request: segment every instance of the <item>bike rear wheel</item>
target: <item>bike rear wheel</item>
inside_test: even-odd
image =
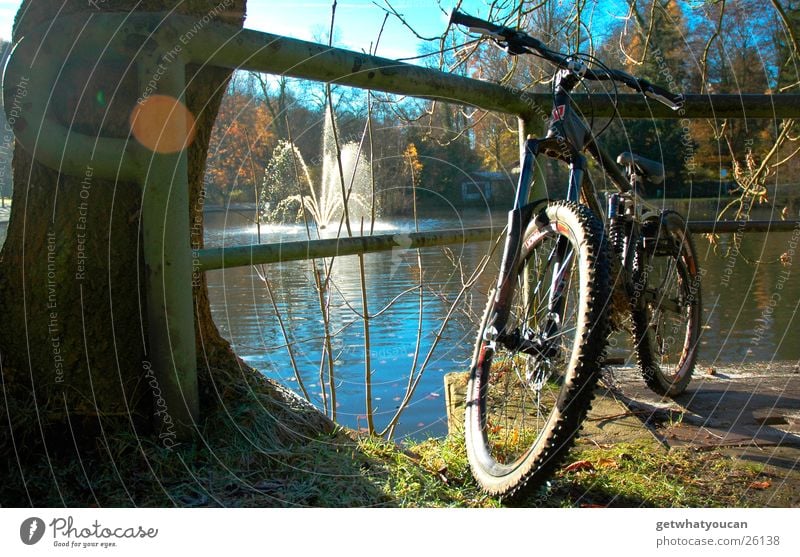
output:
[[[701,325],[701,303],[700,274],[695,248],[685,222],[679,214],[668,210],[660,216],[646,220],[642,227],[642,241],[637,252],[634,268],[633,332],[636,352],[642,375],[649,388],[659,395],[673,397],[684,392],[690,381],[696,361]]]
[[[520,258],[508,302],[504,303],[492,293],[478,334],[466,400],[465,436],[469,460],[474,476],[486,492],[496,495],[515,495],[524,487],[534,490],[548,478],[569,450],[590,406],[605,351],[608,327],[605,308],[609,295],[609,276],[607,255],[602,225],[587,208],[567,201],[548,205],[528,226],[523,236]]]

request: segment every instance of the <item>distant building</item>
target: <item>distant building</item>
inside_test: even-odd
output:
[[[501,172],[477,171],[469,173],[468,179],[461,183],[461,201],[466,205],[497,205],[508,201],[512,198],[516,184],[517,177]]]

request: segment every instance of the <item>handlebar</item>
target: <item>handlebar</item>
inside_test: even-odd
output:
[[[505,42],[510,53],[514,54],[531,53],[531,49],[540,56],[562,69],[573,71],[582,77],[591,80],[600,81],[611,80],[619,82],[640,93],[669,107],[673,110],[679,110],[683,104],[683,97],[672,93],[641,78],[638,78],[620,70],[590,69],[580,60],[549,49],[540,41],[519,30],[498,25],[458,11],[453,9],[450,16],[450,23],[467,27],[470,31],[491,37]]]

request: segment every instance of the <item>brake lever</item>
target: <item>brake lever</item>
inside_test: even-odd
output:
[[[493,38],[492,41],[495,46],[510,55],[513,56],[524,54],[530,54],[531,52],[525,47],[521,45],[515,44],[508,42],[504,37],[503,40]]]
[[[665,105],[674,111],[679,110],[682,106],[682,102],[676,103],[671,99],[661,94],[656,86],[647,80],[642,78],[636,78],[636,81],[639,88],[643,95]]]
[[[657,101],[675,111],[679,110],[682,106],[682,104],[676,103],[670,99],[661,95],[656,92],[651,88],[643,90],[644,95],[647,97]]]
[[[470,33],[477,34],[482,36],[491,38],[495,40],[505,39],[505,37],[498,33],[494,33],[487,29],[479,27],[467,27],[467,29]]]

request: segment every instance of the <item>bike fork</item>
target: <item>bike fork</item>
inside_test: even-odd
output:
[[[571,277],[571,263],[575,253],[570,248],[568,240],[560,236],[555,251],[554,271],[552,276],[548,301],[548,313],[546,329],[546,340],[548,340],[558,333],[562,322],[564,309],[564,293]]]
[[[560,237],[554,252],[551,256],[556,259],[552,262],[554,270],[551,280],[548,302],[548,308],[547,323],[545,329],[545,341],[549,341],[559,332],[564,316],[564,293],[571,278],[571,264],[574,257],[574,253],[569,244],[568,238]],[[586,158],[578,153],[573,153],[570,165],[569,185],[567,195],[568,200],[577,203],[579,199],[581,186],[586,168]]]
[[[538,204],[526,204],[531,185],[531,180],[540,140],[530,139],[526,142],[525,153],[513,210],[508,213],[507,233],[495,297],[495,301],[491,324],[485,328],[483,341],[492,342],[501,342],[521,348],[525,345],[524,351],[531,350],[536,353],[550,356],[549,344],[542,343],[559,332],[564,305],[563,294],[570,278],[570,265],[574,255],[569,247],[569,242],[564,238],[559,239],[556,247],[550,255],[548,265],[554,265],[554,271],[549,290],[547,322],[542,330],[544,338],[535,343],[530,339],[525,338],[525,331],[518,331],[515,335],[505,331],[510,311],[510,303],[514,288],[519,287],[514,283],[519,270],[523,234],[533,215],[534,210]],[[575,164],[571,165],[568,199],[576,201],[578,197],[586,159],[579,155]],[[525,304],[529,303],[532,294],[530,288],[538,289],[540,285],[530,285],[526,275],[524,288]]]
[[[487,333],[495,338],[484,340],[495,340],[504,330],[508,318],[509,306],[520,256],[522,237],[525,229],[530,221],[533,211],[531,206],[527,202],[532,182],[536,157],[538,153],[540,140],[529,138],[525,144],[523,159],[515,197],[514,207],[508,214],[507,233],[496,291],[495,300],[494,317],[492,327],[487,327]]]

